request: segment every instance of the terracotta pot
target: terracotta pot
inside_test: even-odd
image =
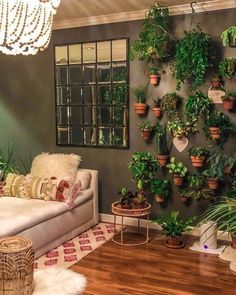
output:
[[[182,186],[183,184],[184,178],[178,175],[179,174],[174,174],[173,177],[174,184],[178,186]]]
[[[152,131],[148,129],[144,129],[146,130],[141,131],[142,138],[145,140],[148,140],[149,139],[152,132]]]
[[[236,249],[236,233],[232,234],[231,235],[232,243],[232,247]]]
[[[209,189],[216,190],[218,188],[219,184],[219,180],[217,178],[213,178],[208,180],[208,185]]]
[[[168,236],[167,239],[167,241],[165,245],[168,247],[173,248],[181,248],[185,245],[184,244],[182,240],[181,236],[176,237]]]
[[[158,203],[164,203],[165,200],[163,196],[155,195],[155,198]]]
[[[146,112],[148,106],[146,105],[148,104],[142,103],[136,103],[132,106],[134,106],[135,113],[139,115],[144,115]]]
[[[221,132],[220,128],[216,127],[210,127],[209,130],[210,136],[211,134],[212,139],[220,139],[222,131]]]
[[[230,37],[229,40],[229,47],[236,47],[236,42],[234,38]]]
[[[156,86],[158,84],[159,76],[157,75],[151,75],[149,76],[150,84]]]
[[[161,108],[159,107],[153,107],[152,109],[155,116],[156,117],[160,117],[161,115]]]
[[[224,100],[223,102],[223,106],[225,110],[232,110],[234,106],[234,100],[228,99],[230,100]]]
[[[169,155],[157,155],[156,158],[159,163],[161,167],[165,167],[167,164],[168,163]]]
[[[212,87],[219,88],[221,85],[221,81],[222,83],[221,78],[213,78],[211,81],[211,83]]]
[[[195,167],[200,168],[198,167],[202,167],[206,158],[205,156],[190,156],[192,162],[192,166]]]
[[[224,173],[226,174],[230,174],[231,172],[231,168],[229,166],[225,166],[224,169]]]

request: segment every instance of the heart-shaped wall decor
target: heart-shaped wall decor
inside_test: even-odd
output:
[[[187,148],[189,141],[187,137],[183,137],[182,139],[179,139],[175,137],[173,139],[173,144],[178,151],[181,152],[182,152]]]

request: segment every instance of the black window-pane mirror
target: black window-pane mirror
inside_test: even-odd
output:
[[[57,125],[57,144],[114,148],[128,148],[129,104],[129,71],[128,67],[129,63],[127,59],[128,43],[128,39],[121,39],[117,40],[113,40],[58,46],[55,47],[55,66]]]

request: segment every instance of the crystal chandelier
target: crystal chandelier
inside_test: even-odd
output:
[[[46,49],[50,41],[52,29],[53,15],[56,14],[56,10],[60,4],[60,0],[0,0],[0,51],[6,54],[17,55],[17,54],[28,55],[33,55],[40,51]]]

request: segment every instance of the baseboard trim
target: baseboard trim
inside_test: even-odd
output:
[[[114,221],[114,215],[110,214],[106,214],[100,213],[99,216],[99,221],[102,222],[109,223],[113,223]],[[124,219],[124,225],[127,226],[136,226],[138,222],[138,218],[126,217]],[[230,240],[230,235],[221,231],[218,231],[217,236],[219,239],[224,240]],[[194,236],[200,236],[200,230],[194,229],[192,226],[191,230],[186,231],[185,234],[188,234]],[[158,224],[150,222],[149,223],[149,228],[152,229],[157,230],[161,230],[161,228]],[[142,219],[140,221],[140,226],[144,228],[148,227],[147,226],[147,221]],[[121,224],[121,217],[117,216],[117,223],[120,224]]]

